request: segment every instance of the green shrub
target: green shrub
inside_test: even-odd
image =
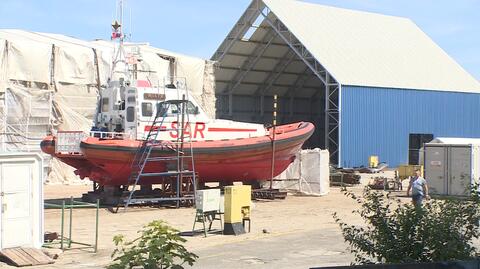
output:
[[[182,265],[186,263],[193,265],[198,256],[190,252],[181,244],[187,241],[178,235],[179,231],[172,228],[161,221],[153,221],[145,226],[139,233],[142,235],[128,243],[123,235],[117,235],[112,239],[117,247],[112,254],[113,263],[106,268],[111,269],[122,269],[131,268],[134,266],[141,266],[146,269],[183,268]]]
[[[417,209],[410,203],[402,203],[386,194],[366,188],[363,192],[363,197],[358,197],[351,192],[344,190],[345,195],[357,201],[361,208],[352,212],[363,218],[364,226],[350,225],[343,221],[334,212],[334,218],[341,228],[344,239],[350,246],[350,251],[355,255],[355,263],[359,264],[380,263],[431,262],[468,259],[478,256],[478,249],[473,245],[473,240],[479,237],[480,233],[479,229],[480,211],[478,206],[480,201],[478,193],[472,193],[472,197],[468,199],[452,199],[424,201],[423,207]]]

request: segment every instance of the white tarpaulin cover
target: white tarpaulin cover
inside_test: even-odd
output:
[[[328,150],[321,150],[317,148],[310,150],[303,150],[297,153],[295,161],[281,174],[275,178],[274,184],[274,188],[284,189],[297,192],[308,195],[325,195],[329,193],[329,154]]]
[[[29,151],[40,152],[40,140],[53,131],[62,130],[74,130],[89,131],[91,126],[96,107],[99,86],[106,85],[110,72],[114,46],[112,42],[99,40],[90,42],[56,34],[42,33],[11,29],[0,30],[0,113],[3,119],[0,123],[0,135],[1,151]],[[202,59],[187,56],[152,47],[147,44],[125,43],[125,52],[137,66],[137,80],[148,80],[155,86],[164,85],[167,77],[174,73],[178,77],[186,78],[188,88],[209,115],[215,117],[215,80],[213,76],[213,63]],[[71,168],[58,161],[50,161],[44,154],[49,183],[71,183],[78,180]],[[174,65],[169,61],[174,58]]]
[[[93,50],[85,47],[57,47],[55,53],[55,66],[61,66],[61,68],[55,68],[55,79],[58,81],[75,84],[96,84]]]
[[[12,41],[8,40],[8,44],[6,44],[6,49],[7,75],[9,79],[28,81],[45,82],[49,82],[50,78],[49,70],[51,55],[51,45],[41,43],[34,46],[28,41],[24,40],[16,40]]]

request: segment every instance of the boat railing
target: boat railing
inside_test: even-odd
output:
[[[91,137],[95,137],[105,139],[132,139],[134,134],[130,133],[114,132],[96,131],[90,131],[89,134]]]
[[[111,132],[97,131],[91,131],[88,133],[81,131],[57,131],[56,134],[55,152],[62,154],[81,154],[80,144],[87,136],[94,137],[105,139],[130,139],[134,136],[130,133]]]
[[[76,154],[80,154],[80,143],[85,137],[85,133],[82,131],[58,131],[56,135],[55,149],[55,153],[63,153]]]

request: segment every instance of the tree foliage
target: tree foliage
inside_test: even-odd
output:
[[[131,241],[127,241],[123,235],[117,235],[112,239],[117,247],[112,254],[113,262],[106,268],[111,269],[122,269],[131,268],[134,266],[141,266],[146,269],[183,268],[182,265],[188,263],[191,267],[198,257],[195,253],[189,252],[182,244],[187,241],[178,235],[179,231],[170,227],[162,221],[154,221],[146,225],[140,232],[142,235]]]
[[[403,203],[387,194],[364,188],[363,197],[359,197],[350,191],[344,190],[344,194],[358,202],[361,208],[352,212],[363,219],[365,225],[351,225],[341,220],[337,213],[334,213],[334,218],[341,228],[344,239],[350,246],[350,251],[355,255],[355,262],[359,264],[379,263],[432,262],[455,260],[464,260],[478,256],[478,249],[473,245],[473,240],[478,239],[480,235],[479,225],[480,217],[479,203],[480,199],[478,193],[473,193],[469,199],[456,199],[432,200],[428,201],[421,207],[415,207],[410,203]]]

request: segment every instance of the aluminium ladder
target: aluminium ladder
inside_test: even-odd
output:
[[[179,207],[181,201],[188,201],[195,202],[194,197],[196,190],[196,178],[191,137],[191,128],[189,116],[187,112],[188,90],[186,90],[187,98],[183,95],[181,100],[174,100],[164,101],[162,107],[157,106],[157,111],[148,134],[144,141],[138,149],[132,162],[131,171],[127,188],[128,197],[124,203],[125,211],[129,205],[138,204],[158,203],[167,201],[176,202],[176,206]],[[175,187],[174,196],[166,197],[164,192],[161,197],[134,197],[138,185],[141,185],[141,180],[148,177],[162,177],[171,179],[170,184],[170,188]],[[145,171],[148,163],[154,163],[157,162],[167,162],[174,165],[176,171]],[[176,108],[177,122],[176,128],[161,128],[164,122],[170,108]],[[176,131],[177,137],[175,141],[163,141],[159,140],[159,132]],[[184,180],[185,177],[187,179],[186,186],[190,183],[193,185],[193,195],[187,196],[182,196]],[[170,154],[166,156],[155,156],[156,151],[169,152]],[[128,185],[132,185],[131,191],[128,191]],[[190,170],[186,169],[190,162]]]

